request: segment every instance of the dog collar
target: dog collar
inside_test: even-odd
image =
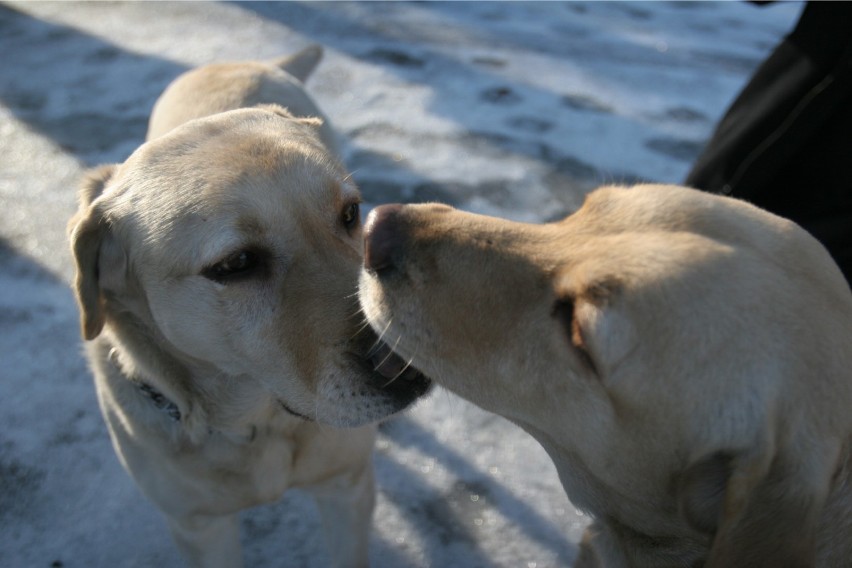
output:
[[[181,418],[181,414],[177,405],[173,402],[165,397],[163,394],[147,383],[140,381],[134,381],[136,385],[153,403],[158,409],[166,413],[172,420],[179,422]]]
[[[129,375],[125,372],[118,359],[117,351],[115,347],[110,349],[108,356],[112,363],[124,377],[136,386],[154,405],[158,409],[162,411],[166,414],[173,420],[177,422],[181,421],[181,413],[179,407],[172,401],[151,385],[135,377]]]

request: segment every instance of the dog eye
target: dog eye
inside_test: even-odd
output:
[[[354,202],[346,205],[344,208],[341,215],[341,221],[347,230],[351,230],[356,227],[357,227],[360,221],[360,206],[358,202]]]
[[[203,270],[201,275],[213,281],[225,284],[256,276],[260,273],[265,266],[262,255],[257,252],[249,250],[241,250],[230,255],[213,265]]]

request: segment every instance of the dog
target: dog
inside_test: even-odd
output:
[[[604,187],[590,193],[580,209],[560,222],[534,226],[462,212],[440,204],[384,205],[372,211],[365,222],[365,261],[360,280],[360,301],[370,323],[401,356],[443,386],[487,410],[509,418],[537,439],[551,456],[569,499],[594,518],[581,543],[575,567],[852,567],[852,293],[825,248],[798,226],[746,203],[677,186],[645,185],[633,187]]]
[[[275,61],[211,65],[181,75],[162,95],[152,113],[147,141],[122,164],[104,166],[89,173],[81,186],[79,210],[68,226],[76,271],[74,287],[81,314],[81,326],[101,408],[118,458],[143,492],[166,516],[178,549],[190,566],[233,567],[242,565],[237,512],[248,507],[276,500],[290,487],[302,487],[316,498],[334,566],[367,566],[371,515],[375,501],[372,456],[377,420],[405,408],[429,388],[428,379],[404,367],[363,323],[356,296],[363,244],[358,191],[336,155],[333,134],[302,86],[323,52],[314,46],[288,58]]]

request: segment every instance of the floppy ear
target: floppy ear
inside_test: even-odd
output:
[[[318,130],[325,123],[320,117],[299,117],[295,116],[286,108],[276,104],[260,104],[255,107],[261,109],[294,121],[314,128]]]
[[[303,49],[295,54],[277,59],[270,62],[277,67],[288,73],[302,82],[306,81],[321,60],[323,55],[323,49],[320,45],[314,44]]]
[[[106,279],[113,283],[119,281],[115,274],[123,274],[126,267],[126,257],[111,233],[108,224],[96,202],[117,166],[112,165],[98,168],[87,173],[79,189],[80,210],[69,223],[69,238],[76,269],[74,288],[81,314],[82,335],[87,340],[93,339],[99,335],[104,325],[103,292],[102,284]]]
[[[636,345],[637,337],[633,325],[617,303],[622,293],[622,284],[616,278],[605,278],[589,281],[567,269],[557,276],[554,287],[556,298],[552,312],[564,325],[571,346],[592,371],[601,378],[608,376]]]
[[[815,566],[815,544],[819,518],[828,490],[828,479],[820,479],[815,470],[796,468],[782,456],[774,455],[771,443],[747,452],[717,452],[698,460],[687,468],[677,481],[678,499],[681,513],[692,527],[708,535],[714,535],[709,558],[705,566],[709,568],[740,566],[775,568],[801,568]]]

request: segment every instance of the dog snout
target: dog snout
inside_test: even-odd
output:
[[[364,237],[365,241],[364,258],[364,265],[366,269],[376,272],[386,271],[396,266],[400,261],[403,244],[403,230],[401,218],[402,205],[396,204],[377,206],[368,216],[365,225]]]

